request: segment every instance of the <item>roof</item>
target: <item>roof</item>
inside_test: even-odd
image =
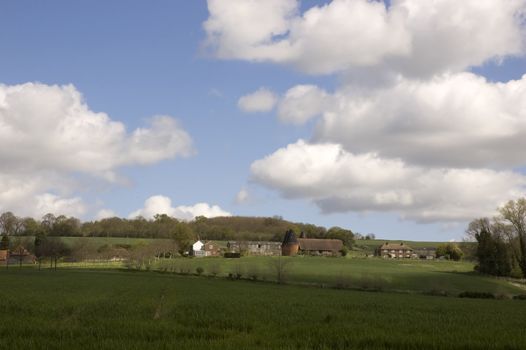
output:
[[[269,241],[228,241],[227,246],[227,247],[234,246],[232,245],[237,246],[237,245],[242,246],[264,245],[277,246],[275,247],[281,246],[281,242]]]
[[[343,247],[343,241],[336,239],[303,239],[298,239],[300,249],[310,251],[340,251]]]
[[[380,248],[381,250],[385,249],[390,250],[413,250],[411,247],[403,243],[393,243],[385,242]]]
[[[298,243],[296,236],[292,230],[288,230],[287,232],[286,230],[285,236],[283,241],[283,245],[287,244],[291,244]]]

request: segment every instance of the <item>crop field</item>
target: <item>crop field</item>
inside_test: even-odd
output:
[[[409,292],[414,291],[455,295],[464,291],[490,292],[496,294],[510,295],[524,293],[524,291],[502,279],[479,275],[473,272],[473,263],[467,262],[406,260],[387,260],[375,258],[349,258],[305,257],[299,256],[295,257],[281,257],[282,269],[285,280],[290,283],[299,284],[329,286],[337,286],[350,289],[365,289]],[[239,259],[214,258],[172,259],[161,260],[156,265],[157,269],[181,273],[196,273],[197,268],[201,268],[204,275],[229,276],[229,274],[238,275],[250,279],[275,281],[280,257],[244,257]]]
[[[163,274],[154,272],[132,272],[109,270],[38,270],[21,268],[0,271],[1,294],[0,303],[0,349],[229,349],[445,349],[525,349],[526,334],[523,330],[526,322],[526,301],[514,300],[479,300],[393,293],[376,293],[281,285],[266,283]]]

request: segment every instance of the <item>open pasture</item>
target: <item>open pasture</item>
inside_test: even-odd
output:
[[[3,287],[0,300],[0,349],[175,349],[272,349],[498,349],[523,349],[526,342],[523,326],[526,321],[526,302],[514,300],[474,300],[391,293],[378,293],[314,288],[174,275],[151,272],[123,272],[107,270],[74,270],[40,271],[33,269],[14,269],[0,272],[0,282]]]
[[[336,286],[352,289],[369,289],[408,292],[441,293],[452,295],[465,291],[475,291],[506,295],[525,293],[505,280],[487,276],[482,276],[473,272],[474,263],[468,262],[405,260],[387,260],[375,258],[364,259],[354,258],[306,257],[298,256],[296,257],[282,257],[283,271],[286,281],[295,284],[319,285],[332,287]],[[159,261],[155,268],[170,271],[195,273],[198,267],[202,267],[204,275],[216,274],[220,276],[227,276],[231,274],[241,274],[242,278],[260,279],[275,281],[277,276],[276,271],[280,258],[276,257],[244,257],[239,259],[210,258],[176,259],[168,259]]]

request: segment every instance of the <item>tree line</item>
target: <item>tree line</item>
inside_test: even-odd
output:
[[[201,215],[190,221],[182,221],[164,214],[155,215],[151,220],[140,216],[130,219],[115,217],[83,222],[77,218],[62,215],[56,216],[50,213],[45,215],[39,220],[29,217],[23,218],[17,216],[11,212],[6,212],[0,215],[0,233],[4,236],[63,237],[116,237],[139,238],[157,238],[172,239],[176,241],[181,249],[188,248],[191,243],[197,239],[207,240],[272,241],[282,241],[285,230],[292,229],[299,235],[302,231],[309,238],[330,238],[341,239],[347,247],[351,248],[354,241],[354,236],[351,230],[338,227],[333,227],[329,229],[311,224],[294,223],[279,217],[225,217],[207,218]]]
[[[466,232],[469,238],[478,242],[475,254],[478,261],[477,270],[482,273],[498,276],[508,276],[520,278],[526,277],[526,198],[519,199],[510,201],[498,209],[498,215],[491,219],[486,217],[474,220],[470,223]]]

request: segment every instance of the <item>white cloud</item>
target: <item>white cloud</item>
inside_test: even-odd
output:
[[[157,214],[166,214],[173,217],[184,220],[191,220],[198,216],[204,216],[210,218],[220,216],[232,216],[229,212],[225,211],[216,205],[210,205],[206,203],[198,203],[192,206],[182,206],[172,207],[172,202],[170,198],[160,195],[156,195],[148,198],[145,202],[143,208],[130,213],[129,217],[133,218],[138,216],[142,216],[146,218],[152,218]]]
[[[227,1],[219,0],[208,0],[208,7],[210,16],[203,26],[208,35],[207,44],[213,48],[217,56],[223,58],[236,58],[260,61],[265,60],[283,60],[290,56],[289,49],[286,42],[273,42],[276,36],[284,35],[288,32],[290,25],[290,19],[297,13],[298,3],[294,0],[271,0],[261,1],[231,0]]]
[[[238,101],[238,106],[241,111],[249,113],[260,112],[267,112],[272,110],[276,104],[277,100],[277,96],[271,91],[262,87],[254,92],[247,95],[241,97]]]
[[[278,108],[278,116],[282,122],[294,124],[302,124],[323,112],[325,110],[330,107],[327,103],[329,101],[329,97],[326,92],[314,85],[297,85],[286,92],[284,96],[280,101]]]
[[[525,33],[521,25],[526,5],[525,0],[444,0],[440,1],[404,0],[393,0],[388,8],[380,1],[356,0],[335,0],[323,6],[315,6],[300,14],[298,2],[294,0],[282,0],[262,1],[240,0],[231,1],[209,0],[208,7],[210,15],[204,26],[207,36],[207,43],[219,58],[274,62],[292,65],[308,73],[326,74],[344,71],[357,67],[375,67],[403,72],[409,75],[425,76],[438,72],[462,70],[470,66],[480,65],[486,61],[523,53]]]
[[[249,193],[247,189],[246,188],[242,188],[237,194],[235,200],[235,201],[237,204],[241,204],[246,203],[249,199]]]
[[[36,212],[37,216],[42,216],[48,213],[55,213],[64,215],[69,216],[79,217],[85,213],[85,205],[80,197],[66,198],[62,198],[56,195],[48,193],[44,193],[35,196]]]
[[[410,163],[433,166],[480,167],[525,166],[526,162],[523,151],[526,147],[526,76],[519,80],[506,83],[491,83],[471,73],[461,73],[452,75],[448,74],[424,81],[400,78],[393,86],[371,89],[342,89],[327,98],[323,115],[315,132],[315,141],[340,143],[353,153],[376,152],[387,158],[399,157]]]
[[[487,169],[427,168],[409,165],[398,159],[384,159],[373,153],[355,154],[346,151],[338,144],[310,144],[300,141],[281,149],[263,159],[254,162],[251,167],[252,176],[258,182],[270,188],[278,190],[287,198],[302,198],[314,201],[324,213],[343,212],[390,211],[397,212],[403,218],[423,222],[446,221],[462,221],[485,215],[492,215],[498,205],[510,199],[523,195],[526,187],[526,176],[508,171],[496,171]]]
[[[147,126],[128,133],[123,123],[114,121],[106,114],[90,110],[77,89],[71,85],[61,86],[36,83],[28,83],[19,85],[0,85],[0,162],[2,166],[0,173],[0,210],[11,210],[20,215],[32,215],[37,216],[50,212],[58,214],[83,215],[86,207],[76,192],[83,187],[78,182],[78,175],[111,182],[118,180],[118,169],[123,166],[149,164],[179,156],[186,156],[192,154],[192,141],[188,134],[180,127],[175,119],[167,116],[158,116],[150,119]]]
[[[102,209],[98,211],[95,217],[96,220],[99,220],[109,218],[118,217],[118,215],[113,210],[109,209]]]

